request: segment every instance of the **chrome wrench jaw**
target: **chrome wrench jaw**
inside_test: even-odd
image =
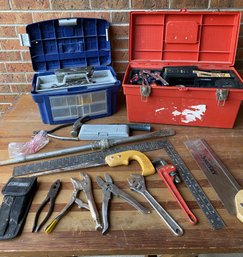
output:
[[[139,193],[145,197],[145,198],[161,218],[167,225],[176,236],[182,236],[184,232],[183,231],[183,230],[177,223],[155,199],[148,191],[146,187],[144,177],[141,175],[136,174],[132,174],[128,179],[128,182],[131,190]]]
[[[131,190],[137,192],[141,194],[146,190],[144,177],[140,175],[136,174],[132,174],[128,179],[128,183],[130,187]]]
[[[107,173],[105,175],[105,182],[99,175],[96,179],[97,184],[102,188],[102,194],[103,192],[102,201],[102,215],[103,227],[102,234],[105,234],[106,232],[109,228],[108,213],[108,209],[109,201],[111,198],[112,194],[123,199],[139,211],[144,214],[150,213],[150,211],[139,203],[136,199],[126,193],[113,183],[111,176]]]
[[[92,192],[92,186],[90,177],[86,174],[80,173],[83,178],[83,180],[81,180],[80,184],[85,195],[87,199],[88,204],[91,215],[96,224],[95,229],[97,230],[101,230],[102,228],[102,226],[100,222],[98,210],[97,210],[96,206]]]
[[[109,200],[111,199],[111,194],[109,191],[110,195],[106,194],[108,195],[103,195],[102,204],[102,216],[103,226],[102,233],[103,235],[107,232],[109,228],[108,215]]]
[[[151,212],[137,201],[137,200],[118,188],[116,185],[113,185],[112,190],[113,188],[112,193],[115,195],[122,198],[135,208],[143,214],[147,214]]]
[[[102,234],[104,235],[107,231],[109,229],[108,212],[109,202],[111,198],[111,193],[109,189],[110,188],[108,180],[110,180],[110,183],[112,183],[112,181],[110,177],[105,175],[105,177],[106,181],[102,181],[104,180],[100,177],[96,177],[96,181],[98,185],[102,188],[102,217],[103,227]]]

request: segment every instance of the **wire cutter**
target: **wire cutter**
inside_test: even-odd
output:
[[[32,232],[38,232],[45,223],[48,220],[52,213],[54,208],[55,202],[55,200],[61,187],[61,181],[58,179],[52,184],[46,197],[41,204],[38,209],[36,213],[32,230]],[[42,222],[38,225],[37,225],[39,217],[41,212],[48,202],[50,203],[49,209],[46,216],[45,217]]]
[[[103,227],[102,234],[103,234],[107,231],[109,227],[108,218],[108,209],[109,201],[111,198],[111,193],[115,194],[114,195],[122,198],[138,210],[144,214],[150,213],[150,211],[143,206],[136,200],[132,197],[123,191],[114,184],[110,175],[106,173],[105,174],[105,182],[99,175],[96,179],[97,183],[102,189],[103,194],[102,203],[102,213]]]

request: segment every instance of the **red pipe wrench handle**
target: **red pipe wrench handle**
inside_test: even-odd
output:
[[[186,215],[189,220],[193,225],[197,223],[197,219],[191,211],[186,203],[182,197],[176,186],[174,181],[176,173],[176,168],[175,166],[170,164],[171,165],[167,165],[156,168],[157,172],[161,178],[168,188],[172,193],[176,199],[179,205]]]

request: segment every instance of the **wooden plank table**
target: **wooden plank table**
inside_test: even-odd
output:
[[[213,252],[221,253],[226,252],[243,252],[243,224],[235,217],[228,214],[214,191],[182,142],[191,139],[204,138],[228,167],[241,186],[243,186],[243,108],[241,108],[234,129],[199,128],[195,127],[162,125],[153,125],[154,130],[171,127],[175,129],[176,135],[169,139],[197,180],[227,225],[224,229],[213,231],[205,216],[195,201],[195,199],[183,182],[178,187],[184,198],[200,222],[194,226],[190,224],[168,190],[156,174],[145,178],[149,190],[162,205],[175,219],[183,228],[185,232],[182,237],[175,237],[154,211],[150,214],[146,215],[141,214],[121,199],[113,197],[110,207],[110,230],[105,236],[94,229],[94,224],[88,211],[81,210],[75,205],[60,222],[51,234],[46,234],[42,231],[34,234],[31,231],[36,210],[46,195],[51,184],[59,177],[62,182],[62,189],[58,196],[52,217],[61,211],[70,198],[72,192],[71,177],[80,178],[79,171],[42,176],[38,178],[39,186],[26,221],[22,234],[14,240],[0,241],[0,256],[50,256],[136,254],[175,254],[187,256],[191,254]],[[7,147],[10,142],[26,142],[30,140],[33,130],[48,129],[52,126],[42,124],[37,107],[30,96],[22,96],[11,111],[0,121],[0,152],[1,160],[8,159]],[[99,212],[101,213],[102,193],[95,181],[96,176],[109,172],[117,185],[132,195],[144,205],[150,207],[143,197],[129,190],[127,182],[128,174],[141,172],[138,163],[134,161],[130,165],[113,168],[106,166],[83,170],[91,176],[93,183],[94,195]],[[91,123],[108,123],[127,122],[125,106],[121,95],[118,102],[118,110],[116,114],[110,117],[91,121]],[[88,143],[89,142],[67,142],[51,139],[49,144],[44,148],[42,152]],[[0,188],[2,188],[11,176],[14,165],[0,167]],[[164,157],[169,163],[168,155],[162,150],[147,153],[149,158]],[[68,135],[70,129],[66,128],[59,132],[59,135]]]

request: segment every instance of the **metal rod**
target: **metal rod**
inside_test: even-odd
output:
[[[158,131],[139,135],[133,136],[126,138],[114,140],[106,140],[108,139],[98,141],[94,141],[93,143],[80,146],[73,147],[54,151],[44,153],[34,154],[29,155],[7,160],[0,161],[0,166],[25,162],[37,160],[42,159],[59,156],[69,154],[85,151],[95,150],[102,149],[110,148],[110,147],[122,144],[138,141],[144,140],[161,137],[166,136],[170,136],[175,134],[175,131],[172,129],[164,129]]]

